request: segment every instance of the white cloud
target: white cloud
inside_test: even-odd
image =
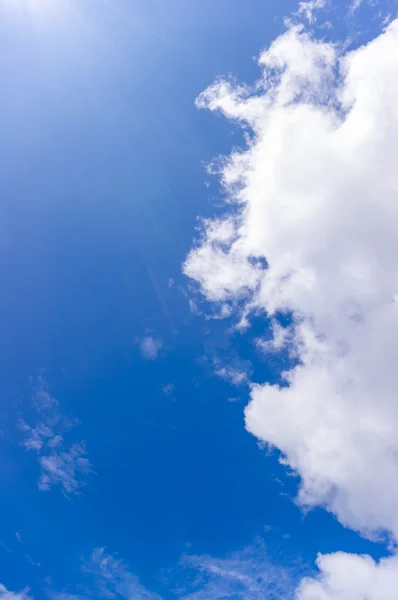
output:
[[[61,435],[57,434],[48,441],[47,444],[49,448],[55,448],[59,446],[63,443],[63,438]]]
[[[35,427],[31,428],[25,421],[21,420],[20,423],[20,429],[26,433],[26,437],[23,444],[27,450],[33,450],[40,451],[44,444],[53,436],[53,432],[51,428],[45,425],[42,421],[38,421]]]
[[[92,473],[90,462],[86,457],[86,453],[83,442],[78,444],[72,444],[67,450],[59,451],[54,451],[48,455],[41,456],[39,460],[41,468],[41,473],[38,486],[41,491],[46,491],[50,489],[52,485],[60,485],[65,495],[77,493],[80,487],[86,483],[82,480],[81,476]]]
[[[383,559],[378,563],[368,556],[351,555],[341,552],[333,554],[319,556],[317,562],[320,572],[317,578],[304,579],[298,589],[297,594],[297,600],[396,600],[398,587],[398,557],[392,557]]]
[[[141,340],[140,345],[140,350],[143,357],[148,360],[154,360],[157,358],[159,351],[162,346],[162,340],[158,339],[151,336],[147,336]]]
[[[294,597],[296,569],[284,568],[273,564],[269,561],[263,544],[258,543],[247,548],[243,551],[232,553],[225,558],[217,558],[209,556],[186,556],[181,560],[181,565],[192,572],[187,571],[183,578],[185,583],[183,587],[177,590],[177,596],[186,600],[237,600],[256,600],[260,598],[278,600],[288,600]]]
[[[221,351],[215,351],[212,357],[210,357],[211,365],[213,373],[218,377],[229,383],[231,385],[237,387],[249,384],[249,377],[252,372],[252,363],[248,360],[243,360],[231,353],[225,348]],[[210,351],[207,351],[203,359],[205,363],[209,358]]]
[[[286,374],[287,387],[254,385],[246,415],[247,429],[263,441],[283,452],[283,460],[301,476],[300,502],[305,505],[323,505],[343,523],[370,536],[387,529],[398,539],[398,417],[396,356],[398,349],[398,170],[396,164],[398,132],[398,21],[394,21],[389,28],[372,42],[343,57],[334,46],[313,40],[299,28],[292,28],[272,44],[259,58],[263,78],[251,89],[220,80],[200,96],[197,105],[220,111],[254,131],[246,150],[234,152],[224,165],[221,173],[229,204],[224,218],[205,223],[202,239],[189,255],[184,266],[185,273],[197,281],[209,301],[243,303],[243,312],[262,310],[275,319],[280,311],[294,314],[294,323],[289,333],[289,347],[300,363]],[[265,270],[257,258],[265,259],[268,266]]]
[[[216,369],[214,373],[219,377],[230,383],[235,386],[239,386],[247,382],[247,374],[244,372],[238,370],[233,367],[229,366],[221,366]]]
[[[46,590],[46,595],[53,600],[90,600],[94,598],[108,599],[121,598],[125,600],[162,600],[160,596],[144,587],[137,576],[130,571],[126,563],[115,555],[110,554],[103,548],[94,548],[90,556],[87,560],[82,559],[81,570],[84,576],[84,581],[77,585],[70,585],[65,589],[60,591],[50,588]]]
[[[350,7],[350,12],[353,13],[359,8],[363,1],[364,0],[353,0]]]
[[[0,600],[32,600],[30,595],[28,593],[29,589],[25,589],[19,592],[12,592],[8,590],[7,589],[4,585],[0,584]]]
[[[97,593],[96,595],[102,598],[114,598],[117,594],[126,600],[161,600],[160,596],[155,593],[148,591],[140,582],[139,578],[131,572],[123,561],[110,554],[107,554],[104,548],[95,548],[92,553],[89,560],[85,562],[82,569],[84,573],[94,576]]]
[[[182,566],[189,570],[183,578],[185,584],[177,590],[177,596],[186,600],[257,600],[260,598],[278,600],[396,600],[398,587],[398,557],[394,556],[383,559],[377,562],[370,557],[339,552],[327,555],[319,555],[317,559],[318,574],[303,578],[302,572],[307,569],[298,563],[291,566],[276,566],[268,559],[265,547],[261,543],[250,546],[242,552],[236,552],[223,559],[209,556],[185,556],[182,561]],[[299,578],[301,582],[297,585]]]
[[[310,24],[314,23],[316,20],[314,13],[317,10],[323,9],[328,3],[328,0],[306,0],[308,1],[303,1],[299,3],[298,10],[298,15],[303,14]]]
[[[34,394],[33,399],[34,404],[38,412],[55,411],[59,410],[59,401],[54,398],[48,391],[48,385],[43,376],[39,376],[38,381],[38,388]]]
[[[77,420],[71,420],[62,414],[59,401],[52,397],[48,391],[48,385],[42,376],[38,378],[38,388],[33,397],[33,405],[40,419],[36,421],[36,425],[32,427],[25,421],[21,419],[19,425],[20,429],[26,434],[22,443],[28,451],[32,450],[37,452],[40,466],[40,474],[37,487],[42,491],[47,491],[54,485],[59,485],[65,495],[78,493],[79,488],[85,484],[83,476],[94,472],[86,455],[84,442],[66,444],[63,435],[77,424]]]
[[[271,323],[270,328],[272,335],[271,339],[264,339],[260,337],[255,340],[255,344],[260,351],[267,353],[283,350],[288,344],[289,346],[294,342],[294,338],[292,336],[293,332],[291,327],[284,327],[279,324],[276,320],[272,320]]]

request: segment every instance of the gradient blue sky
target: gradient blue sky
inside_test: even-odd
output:
[[[317,552],[347,551],[381,556],[387,551],[385,545],[372,543],[340,525],[332,515],[318,508],[305,515],[294,502],[298,482],[244,429],[243,410],[248,398],[247,382],[232,382],[227,372],[247,372],[254,381],[276,381],[288,358],[282,354],[263,359],[251,343],[269,327],[265,318],[258,317],[245,335],[232,331],[233,317],[222,320],[205,318],[213,309],[197,296],[182,272],[182,264],[192,245],[198,216],[212,216],[219,211],[220,190],[216,178],[205,172],[204,163],[242,143],[242,133],[232,123],[195,107],[195,98],[222,73],[250,83],[259,75],[254,57],[285,29],[284,20],[298,8],[294,0],[0,0],[0,274],[3,283],[0,298],[0,447],[0,583],[11,591],[29,587],[34,598],[60,597],[61,592],[103,599],[121,592],[95,574],[93,549],[99,548],[123,561],[149,591],[168,599],[200,591],[216,597],[194,560],[182,559],[186,555],[241,560],[246,547],[252,567],[265,559],[291,573],[292,581],[313,570]],[[91,472],[72,472],[81,487],[68,492],[60,479],[52,479],[46,489],[39,489],[43,448],[28,448],[27,440],[39,420],[64,438],[63,453],[84,439]],[[324,14],[334,28],[310,26],[321,38],[346,41],[352,49],[380,33],[382,17],[366,2],[352,15],[346,2],[336,1]],[[43,397],[59,401],[50,409],[43,407]]]

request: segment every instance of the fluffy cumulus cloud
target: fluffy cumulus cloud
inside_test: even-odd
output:
[[[333,46],[311,40],[307,35],[294,28],[275,41],[259,60],[264,76],[254,91],[219,82],[204,93],[198,102],[252,127],[255,136],[246,151],[233,154],[225,164],[222,175],[230,200],[237,204],[233,215],[207,224],[202,241],[189,255],[184,271],[199,282],[204,293],[211,300],[244,299],[247,310],[263,310],[276,319],[281,311],[295,314],[294,332],[288,332],[300,364],[286,374],[287,387],[254,386],[246,417],[248,429],[262,440],[282,450],[287,463],[303,477],[299,500],[308,505],[324,504],[344,523],[366,532],[387,529],[398,535],[398,439],[396,435],[398,420],[396,353],[398,328],[398,265],[396,261],[398,213],[398,178],[394,150],[398,136],[398,21],[367,46],[340,59]],[[263,268],[260,258],[266,259],[268,267]]]
[[[26,589],[19,592],[13,592],[8,590],[4,585],[0,584],[0,600],[32,600],[31,596],[28,594],[28,590]]]
[[[281,451],[281,460],[300,475],[299,503],[308,506],[322,505],[335,514],[342,523],[371,537],[385,531],[398,540],[398,371],[395,364],[398,347],[398,171],[396,164],[398,129],[398,21],[393,21],[388,28],[370,43],[344,55],[333,45],[311,39],[301,28],[291,28],[260,55],[261,78],[254,87],[238,86],[220,79],[198,98],[198,106],[221,112],[244,127],[248,141],[246,149],[234,152],[221,166],[221,177],[227,200],[225,217],[204,222],[202,237],[187,258],[183,271],[198,283],[208,300],[240,308],[243,323],[252,312],[264,312],[274,321],[275,347],[291,353],[293,366],[285,375],[285,385],[253,384],[246,416],[246,428],[260,440]],[[358,560],[358,564],[390,582],[388,569],[396,571],[396,561],[375,565],[366,559],[337,556],[319,559],[325,578],[303,587],[301,599],[364,598],[360,591],[356,596],[327,587],[345,561]],[[281,314],[290,314],[292,324],[284,329]]]
[[[397,599],[398,581],[398,557],[384,559],[377,563],[367,556],[351,555],[340,552],[331,555],[319,556],[317,561],[321,574],[317,579],[304,579],[299,586],[297,593],[297,600],[393,600]]]

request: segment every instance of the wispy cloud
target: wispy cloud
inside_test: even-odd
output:
[[[363,0],[353,0],[350,6],[350,10],[351,14],[355,12],[360,6],[362,4]]]
[[[283,566],[273,563],[270,559],[263,541],[259,539],[241,551],[231,553],[221,558],[208,555],[184,555],[174,568],[162,573],[159,581],[166,590],[166,596],[178,598],[182,600],[267,600],[293,600],[300,582],[309,571],[299,560],[294,563],[285,559]],[[47,596],[54,600],[88,600],[94,598],[109,599],[120,598],[126,600],[162,600],[163,596],[147,588],[131,570],[126,562],[114,554],[107,552],[105,548],[95,548],[87,559],[82,559],[81,571],[85,577],[79,581],[79,586],[70,585],[67,589],[59,591],[47,589]],[[10,596],[0,596],[0,600],[31,600],[27,590]],[[299,590],[308,590],[311,582],[322,581],[316,577],[312,579],[304,579]],[[300,597],[300,600],[316,600],[308,595]],[[323,569],[323,563],[319,562],[319,568]],[[329,600],[341,600],[332,596]]]
[[[21,430],[25,435],[22,444],[29,451],[37,452],[40,469],[40,474],[38,482],[38,486],[41,491],[47,491],[53,486],[59,486],[65,495],[76,494],[85,483],[84,476],[93,473],[90,462],[87,457],[84,442],[67,443],[64,439],[65,434],[79,423],[67,417],[62,413],[59,401],[50,395],[47,382],[39,376],[36,390],[33,396],[33,406],[38,418],[34,426],[30,426],[25,420],[21,419],[19,425]]]
[[[228,355],[228,352],[217,352],[213,357],[212,362],[213,370],[213,374],[234,386],[238,387],[248,383],[250,375],[252,374],[253,367],[251,362],[247,360],[241,360],[238,356]]]
[[[19,592],[13,592],[8,590],[4,585],[0,584],[0,600],[32,600],[31,596],[28,594],[29,590],[26,588],[23,590]]]
[[[80,571],[84,575],[84,579],[80,581],[78,586],[71,584],[64,590],[47,589],[47,595],[53,600],[90,600],[94,598],[105,600],[118,598],[126,600],[162,600],[158,594],[147,589],[124,561],[114,554],[107,552],[105,548],[94,548],[87,559],[82,559]]]
[[[115,556],[106,552],[104,548],[95,548],[89,559],[83,563],[82,571],[94,578],[96,594],[103,598],[114,598],[117,594],[126,600],[161,600],[157,594],[150,591],[142,585],[138,577],[132,573],[124,562]]]
[[[28,554],[24,552],[21,548],[25,547],[24,546],[21,535],[18,531],[14,533],[18,544],[18,548],[12,547],[0,540],[0,547],[6,552],[10,554],[14,554],[18,557],[24,560],[34,567],[41,567],[41,563],[35,560]]]
[[[178,596],[188,600],[242,600],[257,600],[261,598],[272,600],[293,600],[298,578],[299,569],[295,568],[283,567],[273,564],[268,557],[264,544],[259,541],[242,551],[233,553],[224,558],[217,558],[209,556],[185,556],[181,562],[181,566],[185,569],[184,574],[185,583],[176,591]]]
[[[297,13],[300,15],[304,15],[310,24],[314,23],[316,21],[316,17],[315,12],[322,9],[326,7],[330,0],[306,0],[308,1],[303,1],[299,3],[298,9]]]
[[[235,386],[239,386],[247,382],[248,378],[247,373],[239,370],[231,366],[220,366],[215,369],[214,374]]]
[[[143,357],[148,360],[154,360],[157,358],[159,351],[163,344],[161,339],[150,336],[146,336],[139,342],[140,351]]]
[[[25,421],[21,420],[19,426],[20,424],[20,429],[26,433],[26,437],[23,444],[27,450],[31,450],[40,451],[45,443],[51,438],[53,438],[54,434],[52,429],[44,424],[42,421],[38,421],[35,427],[30,427]]]
[[[60,485],[66,494],[73,494],[77,493],[80,487],[86,483],[80,477],[93,473],[91,465],[86,455],[84,444],[81,442],[71,445],[66,451],[54,450],[50,455],[41,456],[39,460],[41,468],[41,473],[38,486],[41,491],[47,491],[54,485]]]

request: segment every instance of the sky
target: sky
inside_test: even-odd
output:
[[[398,139],[398,2],[394,0],[15,0],[0,0],[0,272],[3,283],[0,298],[0,600],[397,600],[398,581],[398,405],[397,401],[398,277],[397,264],[398,188],[395,149]]]

